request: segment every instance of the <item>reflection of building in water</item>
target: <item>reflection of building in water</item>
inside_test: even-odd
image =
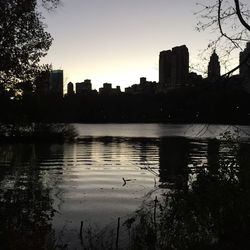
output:
[[[240,174],[239,173],[240,181],[243,186],[248,185],[249,188],[250,182],[250,144],[246,143],[241,143],[239,147],[237,158],[238,161]]]
[[[189,144],[187,139],[174,137],[170,137],[168,138],[162,138],[159,145],[159,167],[160,182],[168,182],[176,184],[178,186],[184,187],[187,185],[188,177],[188,170],[187,165],[188,167]]]
[[[207,158],[209,171],[212,173],[216,173],[219,167],[220,161],[220,157],[219,153],[220,147],[220,141],[216,139],[212,139],[208,141]]]
[[[138,143],[135,144],[136,151],[134,151],[136,157],[138,157],[138,161],[140,161],[140,164],[142,168],[148,169],[152,169],[155,174],[157,174],[159,161],[158,154],[159,156],[158,150],[159,152],[158,143],[154,140],[156,139],[143,138],[145,139],[142,138],[138,139]]]
[[[72,171],[72,166],[76,167],[86,165],[90,165],[94,162],[92,154],[93,154],[94,141],[95,140],[91,137],[83,139],[85,141],[80,143],[66,144],[64,146],[64,165],[66,166],[70,166],[70,167]]]
[[[102,148],[102,160],[105,166],[105,163],[108,163],[108,165],[112,164],[113,160],[114,146],[112,141],[103,141]]]
[[[147,146],[145,142],[142,141],[137,144],[139,144],[138,146],[140,150],[139,155],[141,164],[144,165],[142,164],[147,164]]]

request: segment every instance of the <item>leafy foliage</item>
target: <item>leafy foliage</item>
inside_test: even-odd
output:
[[[18,83],[25,82],[32,82],[40,69],[39,63],[41,58],[45,56],[52,42],[52,38],[49,33],[45,31],[45,26],[41,12],[38,9],[39,2],[36,0],[0,0],[0,83],[3,88],[13,89],[18,89]],[[41,4],[48,9],[54,7],[58,4],[58,0],[42,0]]]

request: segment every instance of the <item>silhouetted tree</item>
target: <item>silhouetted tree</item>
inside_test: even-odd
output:
[[[208,45],[208,49],[221,48],[221,58],[224,58],[226,62],[231,54],[236,48],[241,50],[250,39],[250,26],[249,22],[250,16],[250,10],[247,4],[243,3],[238,0],[214,0],[204,3],[197,3],[201,8],[196,14],[200,19],[196,27],[198,31],[204,31],[208,30],[218,34],[218,36],[216,36],[210,41]],[[228,71],[226,75],[229,75],[239,68],[239,64],[237,67]]]
[[[41,66],[39,64],[41,58],[45,56],[52,42],[52,38],[49,33],[45,31],[45,25],[42,20],[43,18],[41,11],[42,6],[48,10],[55,7],[59,2],[59,0],[0,0],[0,84],[2,89],[12,89],[19,90],[19,83],[24,82],[32,82],[39,71]]]

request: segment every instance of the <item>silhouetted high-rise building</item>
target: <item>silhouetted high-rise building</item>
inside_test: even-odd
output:
[[[73,95],[74,93],[74,87],[72,82],[69,82],[67,86],[67,94],[69,95]]]
[[[36,78],[34,82],[35,86],[36,86],[35,90],[35,94],[38,96],[44,96],[48,95],[49,91],[49,86],[50,72],[48,71],[42,71]]]
[[[162,51],[160,52],[159,63],[159,83],[168,87],[172,86],[171,85],[171,74],[172,56],[172,51],[170,50],[166,50],[168,51]]]
[[[139,95],[143,94],[152,95],[156,93],[156,90],[158,86],[157,82],[153,81],[148,81],[146,77],[142,77],[140,78],[140,82],[139,84],[135,84],[129,87],[125,88],[125,93],[130,94],[139,94]]]
[[[219,58],[215,51],[214,51],[211,56],[210,59],[208,66],[208,80],[212,82],[216,81],[220,76],[220,65]]]
[[[82,82],[76,83],[76,94],[77,94],[80,95],[78,94],[90,93],[92,90],[92,85],[91,80],[87,79],[85,80],[83,81],[85,82]]]
[[[50,72],[49,89],[50,93],[58,97],[63,97],[63,70],[54,70]]]
[[[116,86],[116,88],[112,88],[112,84],[110,83],[104,83],[102,88],[99,88],[99,94],[104,95],[116,95],[121,93],[121,91],[120,86]]]
[[[188,84],[189,66],[189,53],[187,47],[184,45],[172,48],[172,51],[170,50],[160,52],[159,65],[159,83],[166,88],[174,88],[184,86]]]
[[[240,67],[240,76],[244,78],[250,79],[250,59],[248,59],[244,64],[244,62],[249,55],[250,53],[250,42],[248,42],[245,49],[243,50],[245,51],[240,52],[240,64],[243,64]]]
[[[100,94],[104,94],[109,95],[107,94],[112,94],[112,84],[110,83],[104,83],[102,88],[99,88],[99,92]]]
[[[140,84],[146,84],[147,82],[147,81],[146,77],[141,77],[140,80]]]
[[[114,93],[119,94],[121,93],[121,89],[120,86],[116,86],[115,90],[114,88]]]
[[[172,77],[173,84],[176,86],[184,86],[188,83],[189,65],[189,53],[187,47],[184,45],[181,46],[172,48],[172,65],[171,69]]]

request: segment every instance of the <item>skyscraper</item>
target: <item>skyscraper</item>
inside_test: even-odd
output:
[[[171,87],[171,69],[172,55],[172,51],[170,50],[166,50],[168,51],[162,51],[160,52],[159,61],[159,83],[167,87]]]
[[[67,86],[67,94],[69,95],[73,95],[74,93],[74,86],[72,82],[69,82]]]
[[[49,90],[51,94],[56,96],[59,97],[63,97],[63,70],[53,70],[52,72],[51,70],[50,77],[49,86]]]
[[[92,90],[92,85],[91,80],[87,79],[85,80],[83,81],[85,82],[80,82],[76,83],[76,93],[77,95],[86,93],[90,93]]]
[[[249,58],[250,50],[250,42],[248,42],[245,49],[243,50],[245,51],[240,52],[240,64],[243,64],[240,67],[240,76],[247,79],[250,79],[250,58],[246,61],[245,61],[248,56]]]
[[[210,59],[208,66],[208,80],[212,82],[216,81],[220,76],[220,65],[219,58],[215,51],[214,51],[211,56]]]
[[[183,46],[175,47],[172,50],[173,55],[172,60],[173,64],[172,65],[172,80],[174,85],[177,86],[184,86],[188,83],[189,65],[189,53],[187,48],[185,45],[181,45]]]
[[[189,64],[189,53],[187,47],[184,45],[172,48],[172,52],[171,50],[163,51],[160,52],[159,65],[159,83],[166,88],[174,88],[184,86],[188,84]]]

